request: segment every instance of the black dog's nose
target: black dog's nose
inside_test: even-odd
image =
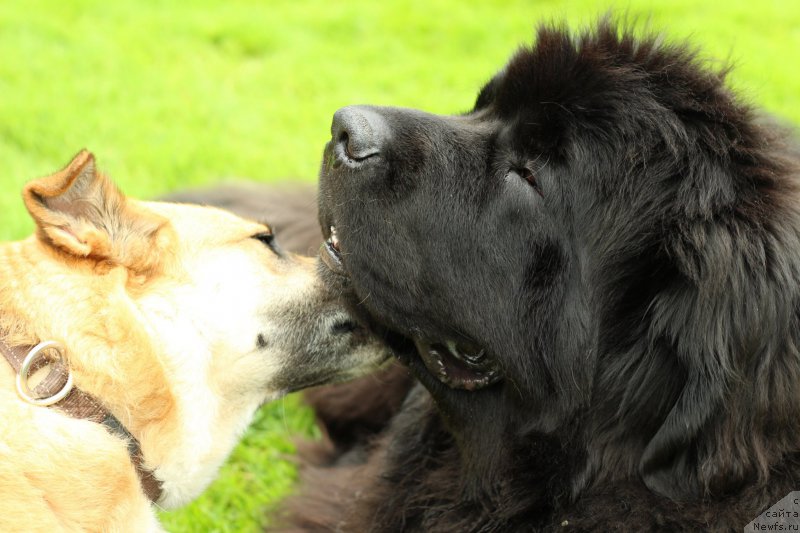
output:
[[[347,106],[335,112],[331,128],[332,140],[344,153],[348,158],[358,161],[380,154],[388,135],[388,127],[383,117],[374,110],[367,107],[357,106]]]

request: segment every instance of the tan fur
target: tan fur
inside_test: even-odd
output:
[[[52,339],[63,343],[76,386],[98,398],[139,441],[147,464],[165,484],[160,505],[177,506],[196,496],[208,482],[259,404],[287,392],[271,388],[271,380],[285,365],[286,354],[277,348],[255,350],[256,332],[275,330],[271,338],[278,347],[282,338],[270,309],[310,307],[307,316],[339,316],[342,312],[316,279],[313,261],[287,256],[279,258],[252,236],[269,228],[212,208],[141,202],[126,199],[106,177],[96,173],[93,156],[84,150],[62,172],[28,183],[23,192],[24,203],[37,225],[37,234],[23,241],[0,244],[0,332],[9,344],[29,344]],[[159,529],[122,440],[98,424],[74,419],[54,409],[30,406],[15,395],[13,369],[0,358],[0,531],[143,531]],[[353,347],[364,354],[362,361],[342,370],[349,375],[374,365],[386,355],[368,341]],[[311,320],[292,335],[327,330]]]

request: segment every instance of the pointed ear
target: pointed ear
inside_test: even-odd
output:
[[[37,234],[42,242],[74,256],[106,260],[137,270],[146,270],[152,268],[157,260],[157,254],[154,249],[156,234],[166,222],[163,218],[130,205],[122,194],[108,178],[97,172],[94,157],[89,151],[83,150],[76,155],[68,166],[55,174],[29,182],[23,189],[23,199],[26,207],[37,226]]]

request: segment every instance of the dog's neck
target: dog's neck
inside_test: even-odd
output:
[[[9,344],[35,344],[40,339],[55,338],[63,343],[76,386],[100,401],[140,443],[144,463],[163,484],[163,493],[158,503],[165,508],[174,508],[192,501],[210,483],[265,398],[238,398],[224,403],[208,384],[205,361],[210,359],[209,346],[197,328],[156,296],[146,301],[130,296],[138,290],[124,269],[111,267],[98,274],[100,266],[64,268],[33,239],[0,245],[0,330],[8,333],[5,338]],[[43,292],[41,279],[58,279],[59,288],[56,292]],[[147,323],[148,316],[160,316],[158,321]]]
[[[55,338],[65,345],[65,355],[77,388],[94,398],[140,443],[142,462],[163,483],[164,491],[158,503],[165,508],[180,505],[197,496],[212,476],[202,475],[202,481],[195,481],[185,468],[177,468],[176,464],[194,464],[196,455],[205,458],[202,446],[191,446],[193,435],[185,428],[183,408],[179,408],[175,391],[166,375],[153,341],[141,325],[139,312],[125,294],[119,293],[115,287],[125,286],[125,281],[111,279],[128,276],[123,268],[111,268],[98,277],[96,268],[63,268],[34,238],[23,241],[3,244],[0,248],[0,331],[8,345],[35,345],[39,339]],[[42,293],[41,279],[58,279],[59,291]],[[46,303],[34,305],[46,298]]]
[[[151,471],[144,467],[139,441],[121,424],[119,420],[103,407],[101,402],[73,386],[72,379],[68,366],[60,359],[52,361],[37,356],[39,349],[45,342],[36,346],[28,345],[8,345],[0,335],[0,353],[17,374],[17,387],[20,397],[27,402],[44,407],[52,407],[73,418],[89,421],[103,425],[114,435],[126,441],[129,455],[138,475],[143,491],[152,502],[158,502],[162,493],[161,484]],[[27,382],[32,369],[42,370],[48,372],[33,391],[35,396],[29,396]]]

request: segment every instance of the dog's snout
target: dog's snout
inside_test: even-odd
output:
[[[388,127],[383,117],[375,111],[367,107],[357,106],[350,106],[339,109],[334,115],[331,128],[332,140],[335,146],[337,157],[344,157],[353,162],[360,162],[371,157],[379,155],[388,137]]]

